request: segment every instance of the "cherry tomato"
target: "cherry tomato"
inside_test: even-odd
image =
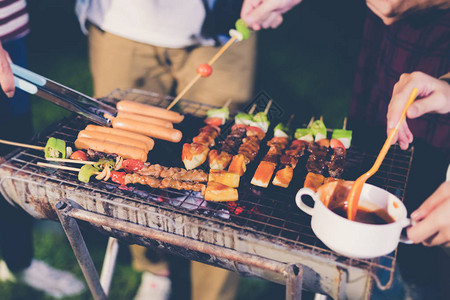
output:
[[[143,167],[143,162],[139,160],[133,159],[126,159],[125,161],[124,159],[122,166],[125,171],[125,172],[130,173],[138,171],[142,169]]]
[[[341,148],[344,149],[344,153],[346,152],[345,147],[341,141],[337,139],[331,139],[330,143],[330,147],[333,149],[337,148]]]
[[[112,171],[111,174],[111,179],[112,181],[121,185],[125,185],[125,177],[126,173],[124,172]]]
[[[209,77],[212,73],[212,67],[208,64],[200,64],[197,69],[197,73],[201,75],[203,77]]]
[[[210,117],[206,119],[205,118],[205,123],[212,126],[219,126],[223,125],[222,123],[223,119],[221,118]]]
[[[265,133],[261,128],[254,126],[248,126],[247,129],[247,136],[256,136],[261,140],[265,137]]]
[[[81,150],[76,150],[78,151],[73,152],[70,157],[70,159],[84,161],[88,161],[87,156],[85,152]]]

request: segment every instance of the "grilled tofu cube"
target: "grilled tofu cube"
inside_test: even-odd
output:
[[[213,181],[209,181],[207,185],[205,193],[205,200],[208,201],[237,201],[238,199],[238,193],[237,189],[230,187],[227,186],[221,183]]]
[[[208,181],[213,181],[221,183],[227,186],[235,188],[239,187],[240,176],[237,174],[225,171],[226,170],[210,170]]]
[[[251,184],[262,187],[267,188],[268,185],[276,167],[276,164],[272,162],[265,161],[261,161],[251,181]]]
[[[233,158],[228,169],[229,172],[237,174],[240,176],[242,176],[245,172],[246,171],[245,156],[241,154],[238,154],[233,157]]]
[[[293,168],[289,166],[286,166],[285,168],[278,170],[272,183],[274,185],[286,188],[288,187],[292,179],[293,175]]]

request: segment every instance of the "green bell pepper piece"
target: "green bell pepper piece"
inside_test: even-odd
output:
[[[105,164],[107,164],[110,169],[110,170],[114,170],[115,166],[115,161],[111,160],[113,159],[101,158],[99,161],[92,165],[98,170],[96,171],[102,171],[104,167]]]
[[[311,126],[311,132],[316,138],[317,141],[318,139],[317,140],[318,135],[320,138],[326,138],[327,136],[327,131],[324,123],[320,120],[315,120]]]
[[[91,176],[98,172],[98,169],[93,166],[94,165],[87,164],[82,166],[78,174],[78,180],[82,182],[87,183],[89,182]]]
[[[251,33],[249,28],[247,26],[244,20],[240,19],[238,19],[235,24],[235,26],[236,30],[242,34],[243,38],[243,40],[245,40],[249,38]]]
[[[301,139],[303,138],[308,141],[312,141],[313,139],[312,133],[310,128],[299,128],[297,129],[296,130],[294,136],[295,139]],[[309,136],[311,137],[309,138],[305,138]]]
[[[282,123],[280,123],[276,125],[274,129],[274,136],[277,137],[287,137],[287,139],[290,135],[290,131],[288,127],[284,124]]]
[[[244,113],[238,113],[235,117],[235,124],[242,124],[249,125],[253,122],[253,118],[250,114]]]
[[[53,138],[55,137],[50,137],[48,140],[44,149],[45,153],[45,158],[66,158],[66,144],[64,140]]]
[[[207,113],[207,117],[212,118],[222,118],[224,122],[229,119],[229,108],[227,107],[222,107],[224,108],[212,109],[208,110]]]

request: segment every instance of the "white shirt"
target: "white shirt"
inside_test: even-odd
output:
[[[182,48],[194,45],[214,45],[214,39],[203,39],[200,34],[206,14],[202,0],[77,0],[76,6],[76,10],[83,32],[87,32],[85,26],[86,19],[103,30],[116,35],[135,41],[162,47],[175,48]]]

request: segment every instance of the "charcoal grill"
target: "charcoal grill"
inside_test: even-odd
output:
[[[341,299],[348,298],[369,299],[374,283],[382,290],[388,289],[392,284],[397,252],[375,259],[354,259],[336,254],[315,237],[310,226],[310,217],[295,206],[294,195],[302,185],[306,171],[301,167],[297,167],[293,182],[287,190],[271,186],[267,189],[254,188],[249,182],[258,162],[253,163],[241,180],[239,191],[239,201],[235,203],[207,203],[197,193],[137,186],[124,189],[113,183],[93,180],[88,184],[79,183],[76,172],[43,168],[36,164],[44,161],[42,152],[28,149],[15,149],[0,166],[1,192],[11,204],[20,206],[35,218],[60,220],[66,232],[76,254],[92,292],[97,299],[106,298],[104,291],[98,284],[98,276],[79,232],[76,220],[109,236],[127,242],[154,248],[160,248],[184,257],[238,272],[246,276],[254,276],[287,285],[287,297],[299,298],[303,289]],[[403,199],[414,150],[404,151],[393,145],[380,169],[368,182],[385,189]],[[69,145],[73,143],[78,133],[88,122],[79,116],[72,116],[51,127],[34,140],[33,144],[44,145],[50,136],[66,140]],[[179,103],[179,110],[188,116],[181,124],[185,141],[196,135],[209,106],[182,99]],[[376,154],[354,144],[348,152],[344,179],[354,179],[368,169],[374,162]],[[158,142],[149,156],[149,162],[170,166],[181,166],[181,141],[180,145]],[[145,100],[161,107],[167,107],[172,98],[138,90],[113,91],[104,101],[113,103],[118,100]],[[254,100],[262,110],[269,99],[263,92]]]

